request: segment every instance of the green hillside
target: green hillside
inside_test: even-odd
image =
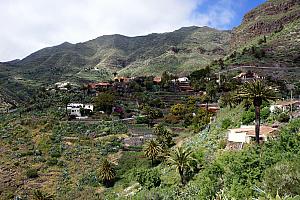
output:
[[[144,36],[134,37],[128,37],[120,35],[113,35],[103,36],[87,42],[75,44],[66,43],[53,47],[45,48],[30,55],[24,59],[18,62],[14,62],[16,72],[26,79],[31,79],[45,83],[51,83],[64,80],[72,80],[77,79],[81,81],[88,80],[98,80],[110,78],[111,72],[119,71],[123,74],[134,75],[139,74],[150,75],[160,75],[162,68],[177,74],[186,74],[200,67],[204,67],[214,59],[222,57],[229,51],[229,43],[231,35],[229,31],[220,31],[206,27],[186,27],[173,32],[160,34],[152,34]]]

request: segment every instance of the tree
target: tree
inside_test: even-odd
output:
[[[184,149],[183,147],[179,147],[172,152],[170,156],[168,156],[168,160],[171,165],[176,166],[177,169],[179,173],[181,181],[182,184],[185,185],[187,180],[186,179],[186,175],[188,171],[192,169],[192,162],[196,160],[191,156],[192,152],[188,149]]]
[[[276,98],[274,91],[274,90],[269,87],[259,80],[254,80],[256,81],[247,82],[243,85],[238,93],[238,96],[244,99],[250,99],[252,102],[255,108],[255,126],[256,142],[259,144],[260,121],[260,107],[264,101],[268,102],[270,100],[275,100]]]
[[[213,100],[216,96],[217,92],[217,88],[215,83],[213,82],[208,82],[210,83],[206,84],[206,93],[209,97],[211,102],[212,100],[213,102]]]
[[[85,84],[84,84],[80,87],[80,91],[81,89],[83,93],[83,97],[85,98],[87,91],[89,88],[89,86]]]
[[[110,93],[102,93],[100,94],[94,99],[96,108],[101,111],[106,111],[104,112],[111,113],[112,111],[112,109],[114,105],[115,101],[116,98],[115,98],[114,94]]]
[[[104,158],[100,164],[99,171],[100,177],[106,187],[107,187],[111,186],[116,175],[115,170],[113,167],[113,165],[108,159]]]
[[[69,96],[65,96],[62,101],[63,101],[64,106],[65,106],[66,116],[68,119],[68,111],[67,107],[70,102],[70,97]]]
[[[175,104],[177,105],[173,105],[170,109],[170,112],[174,115],[183,117],[186,113],[187,112],[186,108],[184,104]]]
[[[220,106],[223,107],[229,106],[231,109],[234,105],[235,103],[236,105],[236,101],[235,96],[237,95],[232,92],[228,92],[224,94],[220,97],[219,102]]]
[[[206,107],[205,108],[207,116],[208,116],[208,104],[210,100],[210,96],[207,94],[203,94],[200,98],[201,101],[205,103],[206,103]]]
[[[173,145],[172,136],[173,138],[173,133],[169,130],[163,125],[161,124],[157,124],[159,125],[156,125],[154,129],[154,133],[156,134],[157,138],[158,141],[161,146],[165,149],[171,147]]]
[[[151,159],[151,165],[153,166],[154,161],[159,155],[162,151],[162,149],[160,145],[157,141],[153,140],[151,140],[144,145],[144,150],[145,156]]]
[[[154,125],[154,119],[159,119],[157,118],[163,117],[163,112],[162,114],[161,110],[152,108],[150,106],[146,105],[143,109],[143,110],[147,116],[148,120],[148,127],[152,126],[151,127]]]

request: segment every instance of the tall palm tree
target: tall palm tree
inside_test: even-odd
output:
[[[260,105],[261,107],[263,101],[275,100],[276,96],[274,90],[259,80],[254,80],[256,81],[247,82],[243,85],[238,93],[238,96],[244,99],[250,99],[252,102],[255,108],[255,128],[256,142],[259,144],[260,121]]]
[[[105,159],[107,158],[103,159],[101,163],[100,162],[99,173],[100,177],[106,187],[112,186],[111,185],[116,175],[115,170],[112,163],[107,159]]]
[[[188,171],[193,168],[192,167],[191,165],[193,160],[194,161],[196,160],[191,156],[192,152],[188,149],[184,149],[183,147],[179,147],[173,151],[169,157],[168,155],[168,160],[171,165],[176,166],[177,169],[179,173],[181,179],[181,183],[184,185],[186,182],[186,178],[185,176]]]
[[[162,153],[162,148],[156,140],[151,140],[145,144],[144,149],[145,156],[151,159],[151,164],[153,167],[154,159],[156,159],[160,153]]]

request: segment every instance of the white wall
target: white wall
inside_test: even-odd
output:
[[[240,142],[245,143],[246,141],[246,132],[237,133],[229,131],[228,134],[228,141],[233,142]]]
[[[85,104],[84,107],[86,109],[91,109],[89,110],[93,111],[93,107],[94,108],[92,104]]]

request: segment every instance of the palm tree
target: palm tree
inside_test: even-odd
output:
[[[100,162],[99,173],[100,177],[106,187],[112,186],[111,185],[116,175],[115,170],[113,167],[113,165],[107,158],[103,159],[101,163]]]
[[[191,165],[193,160],[194,161],[196,160],[191,156],[192,152],[188,149],[184,149],[183,147],[179,147],[172,152],[170,156],[168,156],[168,160],[171,165],[176,166],[177,169],[179,173],[181,179],[181,183],[184,185],[186,182],[186,178],[185,176],[188,171],[193,168],[192,167]]]
[[[226,93],[225,93],[221,96],[219,101],[220,105],[224,107],[229,106],[231,109],[236,103],[236,98],[235,100],[236,94],[233,92],[228,92]]]
[[[274,90],[266,85],[261,81],[259,80],[254,80],[256,81],[247,82],[243,85],[238,93],[238,96],[244,99],[250,99],[252,102],[255,108],[255,128],[256,142],[259,144],[260,121],[260,105],[261,107],[263,101],[275,100],[276,98]]]
[[[145,144],[144,149],[145,156],[151,159],[151,165],[153,166],[154,159],[156,159],[161,152],[162,154],[162,148],[156,140],[151,140]]]

